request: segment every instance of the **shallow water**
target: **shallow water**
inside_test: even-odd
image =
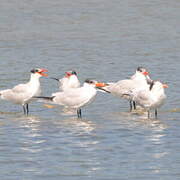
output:
[[[167,98],[166,104],[160,109],[158,119],[147,119],[145,114],[128,113],[128,105],[126,101],[120,100],[108,94],[99,92],[94,102],[82,110],[83,118],[78,120],[75,115],[66,115],[60,107],[48,108],[41,103],[31,103],[30,108],[30,116],[26,117],[22,114],[22,108],[5,101],[0,102],[0,179],[12,180],[23,179],[29,180],[34,179],[104,179],[126,179],[131,180],[138,179],[151,179],[175,180],[180,178],[180,160],[179,156],[180,142],[180,123],[179,119],[180,115],[179,90],[180,84],[179,73],[180,63],[179,59],[180,33],[179,28],[180,8],[180,2],[176,0],[169,1],[161,0],[146,2],[135,0],[124,0],[120,1],[98,0],[85,1],[81,0],[72,1],[56,0],[51,1],[41,0],[28,1],[24,0],[4,1],[0,0],[0,50],[1,58],[0,85],[1,89],[9,88],[19,83],[26,82],[29,77],[29,71],[35,67],[48,68],[50,77],[62,77],[65,71],[74,69],[78,72],[81,83],[87,78],[92,78],[103,81],[115,81],[129,77],[133,74],[137,66],[146,66],[151,73],[151,77],[167,83],[170,87],[166,90]],[[49,95],[59,89],[56,83],[47,78],[42,78],[41,81],[44,95]]]

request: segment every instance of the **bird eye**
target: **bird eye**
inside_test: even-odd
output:
[[[77,75],[76,71],[72,71],[72,74]]]
[[[93,84],[94,82],[94,81],[87,79],[84,81],[89,84]]]
[[[137,71],[141,72],[145,71],[143,67],[139,67],[138,66]]]
[[[141,73],[141,68],[139,67],[138,66],[137,71],[140,71]]]
[[[35,73],[35,70],[33,69],[32,68],[31,73]]]
[[[32,68],[31,73],[35,73],[40,71],[37,69],[33,69]]]

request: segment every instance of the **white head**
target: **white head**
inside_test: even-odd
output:
[[[147,70],[146,69],[142,67],[138,67],[136,70],[136,73],[139,73],[145,76],[149,74]]]
[[[69,88],[78,88],[80,85],[80,83],[78,79],[77,74],[75,71],[70,71],[66,72],[64,77],[58,81],[60,81],[60,89],[64,91],[65,90]]]
[[[90,86],[95,88],[100,89],[106,86],[108,86],[108,84],[99,82],[95,80],[87,79],[86,79],[84,83],[84,86]]]
[[[41,76],[46,76],[44,77],[49,76],[43,72],[47,72],[47,70],[46,69],[34,68],[36,69],[32,69],[31,72],[31,76],[38,78],[43,77]]]
[[[160,91],[164,91],[164,88],[168,88],[168,85],[166,84],[164,84],[159,81],[152,81],[152,83],[150,85],[149,90],[152,91],[156,91],[156,92]]]
[[[149,75],[148,71],[144,68],[143,67],[139,67],[136,69],[136,73],[131,77],[131,79],[136,80],[141,80],[142,81],[143,80],[147,82],[148,84],[151,80],[150,77],[147,75]]]
[[[78,88],[80,85],[80,83],[78,79],[76,71],[68,71],[70,72],[66,72],[66,76],[64,76],[68,79],[67,84],[67,86],[70,88]]]

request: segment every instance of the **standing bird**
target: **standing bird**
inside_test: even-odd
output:
[[[127,99],[129,101],[130,105],[130,111],[132,111],[133,105],[135,110],[136,108],[136,106],[135,101],[133,101],[131,96],[126,96],[127,93],[136,89],[137,90],[141,90],[150,88],[149,87],[149,83],[152,81],[148,75],[149,74],[147,70],[146,69],[142,67],[138,67],[134,75],[129,79],[121,80],[115,83],[107,83],[110,85],[103,88],[104,89],[110,92],[111,94],[120,98]]]
[[[163,84],[159,81],[152,81],[151,85],[150,85],[149,89],[136,91],[130,93],[130,96],[132,96],[134,101],[139,105],[148,111],[148,118],[150,118],[150,110],[154,109],[155,111],[155,116],[157,119],[157,109],[161,106],[162,106],[166,98],[165,91],[164,93],[164,88],[165,88],[169,87],[165,84]]]
[[[11,101],[13,103],[22,105],[23,107],[24,114],[27,114],[28,116],[29,110],[28,104],[33,100],[32,97],[40,95],[41,91],[39,78],[43,76],[47,76],[47,74],[43,73],[48,71],[45,69],[41,69],[37,68],[32,70],[31,71],[31,76],[29,82],[28,82],[25,84],[20,84],[16,86],[11,89],[1,90],[0,93],[0,97],[5,100]]]
[[[46,100],[47,100],[52,103],[67,107],[68,108],[72,109],[76,109],[77,111],[78,118],[81,118],[81,108],[91,103],[94,99],[96,95],[98,87],[99,88],[101,88],[106,86],[106,84],[104,83],[100,83],[94,80],[91,80],[87,79],[84,83],[82,87],[76,88],[70,88],[65,91],[61,92],[53,93],[51,97],[34,97]]]
[[[69,71],[64,73],[66,74],[63,78],[59,79],[55,78],[50,78],[56,80],[59,82],[59,87],[60,91],[64,91],[69,88],[76,88],[80,87],[80,83],[78,79],[76,71]]]

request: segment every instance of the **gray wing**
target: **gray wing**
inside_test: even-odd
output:
[[[27,92],[25,87],[24,89],[24,86],[19,85],[17,86],[16,86],[12,89],[8,89],[0,91],[1,97],[3,99],[11,101],[17,104],[22,104],[27,97]]]
[[[153,102],[153,98],[151,97],[151,93],[148,91],[147,91],[143,90],[145,91],[140,91],[135,94],[134,96],[134,100],[140,105],[144,107],[150,106]]]
[[[26,93],[28,89],[27,84],[20,84],[12,88],[12,92],[17,93]]]
[[[117,83],[111,84],[108,88],[107,86],[107,90],[109,90],[113,95],[117,96],[122,97],[122,95],[127,93],[133,90],[136,86],[136,84],[131,80],[120,80],[122,81],[118,81]]]
[[[88,94],[80,88],[76,88],[78,89],[72,89],[68,91],[64,92],[61,92],[53,94],[54,96],[55,94],[55,98],[52,100],[56,103],[62,105],[76,108],[77,107],[81,106],[89,101],[90,98],[91,100],[91,97],[88,97]]]

